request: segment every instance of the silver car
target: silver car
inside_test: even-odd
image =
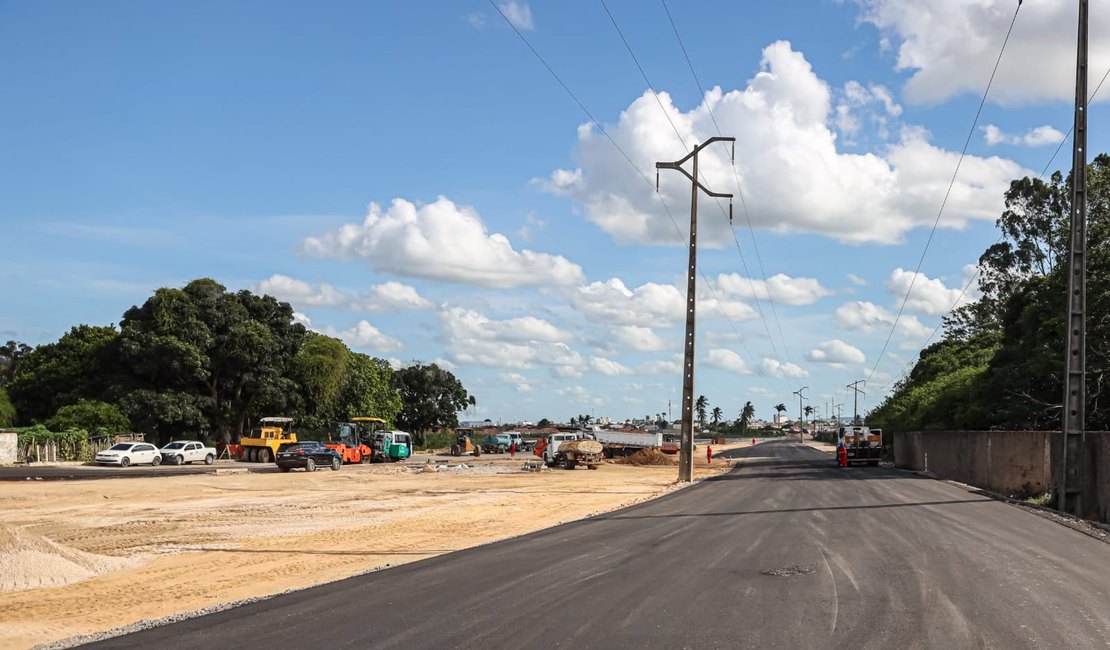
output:
[[[156,466],[160,464],[162,459],[160,450],[154,444],[139,442],[121,442],[104,451],[97,453],[94,461],[99,464],[119,465],[125,467],[135,464],[149,464]]]

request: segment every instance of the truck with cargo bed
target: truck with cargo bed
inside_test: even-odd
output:
[[[588,469],[597,469],[603,458],[603,445],[581,433],[560,432],[550,435],[538,442],[533,452],[536,456],[540,457],[549,468],[561,465],[566,469],[572,470],[579,464],[585,464]]]
[[[849,465],[856,463],[865,463],[871,466],[877,466],[882,456],[882,429],[872,429],[862,425],[852,425],[838,428],[838,445],[843,445],[847,453],[847,461]]]
[[[604,447],[604,454],[607,458],[628,455],[644,449],[660,449],[663,445],[663,434],[659,432],[641,432],[617,431],[600,429],[591,433]]]

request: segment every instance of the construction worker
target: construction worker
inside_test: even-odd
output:
[[[708,445],[707,446],[707,463],[711,465],[712,457],[712,447]]]
[[[846,445],[843,439],[839,439],[837,446],[837,455],[838,465],[841,467],[848,467],[847,456],[847,450]]]
[[[514,440],[510,445],[508,450],[511,458],[515,458],[516,447],[516,443]]]

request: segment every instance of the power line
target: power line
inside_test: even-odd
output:
[[[653,187],[652,182],[586,107],[583,103],[504,13],[494,0],[489,0],[490,4],[512,29],[520,39],[564,90],[575,102],[583,112],[615,148],[620,152],[622,156],[649,186]],[[755,363],[755,359],[743,338],[736,328],[723,303],[717,296],[711,284],[703,271],[699,268],[698,270],[718,307],[753,363],[754,372],[760,376],[764,375],[759,364]],[[660,193],[656,192],[656,196],[664,208],[681,241],[688,246],[688,241],[678,225],[668,205]]]
[[[767,297],[779,334],[787,361],[792,363],[789,347],[786,341],[770,289],[770,286],[758,246],[739,175],[734,160],[731,160],[731,167],[737,187],[739,197],[763,281],[767,291]],[[722,131],[709,104],[705,99],[706,93],[695,70],[689,55],[665,0],[661,0],[664,9],[681,50],[705,104],[708,113],[718,134],[723,135]],[[730,223],[730,231],[733,237],[747,277],[759,312],[764,321],[764,326],[772,343],[776,356],[778,355],[777,349],[764,317],[759,298],[746,263],[739,240]]]
[[[944,324],[943,318],[955,310],[972,284],[977,280],[981,273],[981,267],[977,266],[975,271],[966,282],[950,308],[948,308],[938,324],[922,345],[922,348],[928,346]],[[1074,129],[1074,124],[1064,136],[1038,176],[1039,179],[1043,179],[1048,170],[1066,142]],[[916,359],[912,359],[904,365],[897,378],[893,378],[878,389],[880,393],[888,386],[896,382],[906,375],[908,367],[916,363]],[[1092,103],[1104,83],[1110,75],[1110,68],[1108,68],[1088,99],[1088,104]],[[1001,243],[1006,237],[1004,233],[996,240],[995,244]]]
[[[642,65],[620,27],[615,17],[604,0],[599,0],[614,28],[632,59],[645,83],[671,127],[684,150],[689,153],[689,148],[684,138],[672,119],[670,114],[665,107]],[[763,324],[774,353],[775,357],[779,357],[778,350],[773,336],[770,330],[758,296],[744,257],[734,231],[731,226],[731,216],[725,214],[724,209],[719,200],[715,200],[723,216],[727,216],[730,224],[729,230],[737,246],[746,276],[751,286],[752,294],[756,304],[757,311]],[[724,308],[719,298],[717,298],[709,280],[703,273],[702,275],[714,295],[723,312]],[[715,119],[709,111],[719,135],[724,136]],[[705,182],[704,174],[699,173],[699,177]],[[735,175],[735,164],[733,163],[733,170]],[[765,278],[765,286],[768,286]],[[784,383],[787,378],[783,377]],[[780,327],[780,338],[781,336],[781,325]]]
[[[960,168],[965,157],[987,97],[1006,47],[1021,6],[1020,1],[1016,8],[991,74],[983,94],[948,187],[933,225],[903,300],[882,348],[868,376],[868,381],[873,376],[887,349],[907,304],[921,269],[928,250],[939,224],[940,219],[949,198]]]

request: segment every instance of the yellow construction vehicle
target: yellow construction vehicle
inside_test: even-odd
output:
[[[451,449],[451,455],[456,456],[468,455],[481,456],[481,447],[473,442],[474,430],[469,428],[459,428],[455,430],[456,442]]]
[[[274,461],[278,452],[281,447],[297,442],[296,433],[292,431],[292,418],[282,417],[265,417],[258,420],[258,425],[241,438],[242,453],[239,461],[268,463]]]

